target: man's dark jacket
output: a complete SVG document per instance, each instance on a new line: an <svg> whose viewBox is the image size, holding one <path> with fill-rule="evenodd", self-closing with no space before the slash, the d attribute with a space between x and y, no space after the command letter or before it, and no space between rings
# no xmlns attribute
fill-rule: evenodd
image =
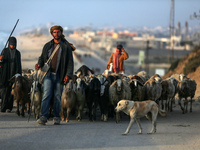
<svg viewBox="0 0 200 150"><path fill-rule="evenodd" d="M63 41L60 43L61 51L61 55L60 59L59 66L57 73L60 77L60 83L63 84L64 84L64 77L67 76L71 78L72 78L74 69L74 64L72 52L72 49L70 45L65 42L67 41ZM53 46L54 42L52 39L51 41L45 44L43 48L41 56L39 58L38 63L40 67L44 67L43 66L47 61L49 57L49 52Z"/></svg>
<svg viewBox="0 0 200 150"><path fill-rule="evenodd" d="M9 80L11 77L18 73L20 74L22 73L21 60L21 55L20 53L16 48L15 51L14 59L11 59L10 53L10 49L8 48L4 48L1 54L2 56L3 54L3 58L1 63L0 64L0 88L8 86ZM11 68L13 68L15 69L11 71Z"/></svg>

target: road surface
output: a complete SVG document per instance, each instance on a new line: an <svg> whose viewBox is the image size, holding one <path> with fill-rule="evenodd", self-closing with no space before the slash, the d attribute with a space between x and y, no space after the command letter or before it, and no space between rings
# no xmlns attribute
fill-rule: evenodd
<svg viewBox="0 0 200 150"><path fill-rule="evenodd" d="M131 149L159 150L183 150L200 149L200 102L196 100L193 104L193 113L182 114L179 106L175 104L173 112L169 112L167 118L158 117L157 122L157 133L153 134L147 134L152 127L150 122L145 118L141 119L141 123L143 130L143 135L137 135L138 129L137 124L134 123L130 132L127 136L122 136L121 133L123 133L127 127L129 122L129 117L124 114L121 123L115 123L115 119L110 118L107 122L101 122L99 114L96 122L91 122L89 121L86 115L83 116L83 120L80 122L76 121L74 116L71 116L71 119L69 123L61 122L61 125L54 125L52 120L48 121L47 125L43 126L37 124L35 118L34 120L33 115L28 123L27 120L28 115L26 114L25 118L19 117L14 113L15 109L10 113L0 113L0 150L7 150L13 149L18 150L42 150L49 149L47 150L62 149L75 149L80 150L84 149L95 150L127 150Z"/></svg>

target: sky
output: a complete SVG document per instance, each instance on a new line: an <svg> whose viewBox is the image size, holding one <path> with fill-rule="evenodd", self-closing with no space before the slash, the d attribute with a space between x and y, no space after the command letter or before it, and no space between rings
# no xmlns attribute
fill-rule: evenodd
<svg viewBox="0 0 200 150"><path fill-rule="evenodd" d="M139 27L143 26L150 27L154 27L161 26L168 27L170 22L170 12L171 0L0 0L0 21L1 19L0 27L0 31L11 31L15 24L18 18L19 20L16 30L22 30L34 28L42 25L45 26L49 23L60 25L64 27L79 27L91 25L95 27L109 26L134 27ZM200 15L200 0L175 0L175 6L174 4L175 12L175 18L174 22L176 27L177 22L181 22L181 27L184 27L185 22L188 21L189 27L200 26L200 20L190 20L190 16L195 12Z"/></svg>

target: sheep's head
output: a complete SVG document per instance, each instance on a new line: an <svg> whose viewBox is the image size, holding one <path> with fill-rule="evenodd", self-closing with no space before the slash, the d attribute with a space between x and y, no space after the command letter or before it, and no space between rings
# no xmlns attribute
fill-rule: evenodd
<svg viewBox="0 0 200 150"><path fill-rule="evenodd" d="M84 81L85 80L80 79L82 78L77 78L76 81L76 91L78 91L82 90L82 92L85 88L85 84L86 85Z"/></svg>
<svg viewBox="0 0 200 150"><path fill-rule="evenodd" d="M70 79L66 86L67 92L69 92L73 91L74 87L73 81L71 80Z"/></svg>
<svg viewBox="0 0 200 150"><path fill-rule="evenodd" d="M122 89L123 83L121 79L117 79L116 84L117 91L120 92Z"/></svg>

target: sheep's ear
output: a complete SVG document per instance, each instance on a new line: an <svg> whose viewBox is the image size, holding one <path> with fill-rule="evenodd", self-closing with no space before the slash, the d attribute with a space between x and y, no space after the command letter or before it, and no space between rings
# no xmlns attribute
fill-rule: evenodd
<svg viewBox="0 0 200 150"><path fill-rule="evenodd" d="M129 103L129 101L125 101L125 104L128 105Z"/></svg>

